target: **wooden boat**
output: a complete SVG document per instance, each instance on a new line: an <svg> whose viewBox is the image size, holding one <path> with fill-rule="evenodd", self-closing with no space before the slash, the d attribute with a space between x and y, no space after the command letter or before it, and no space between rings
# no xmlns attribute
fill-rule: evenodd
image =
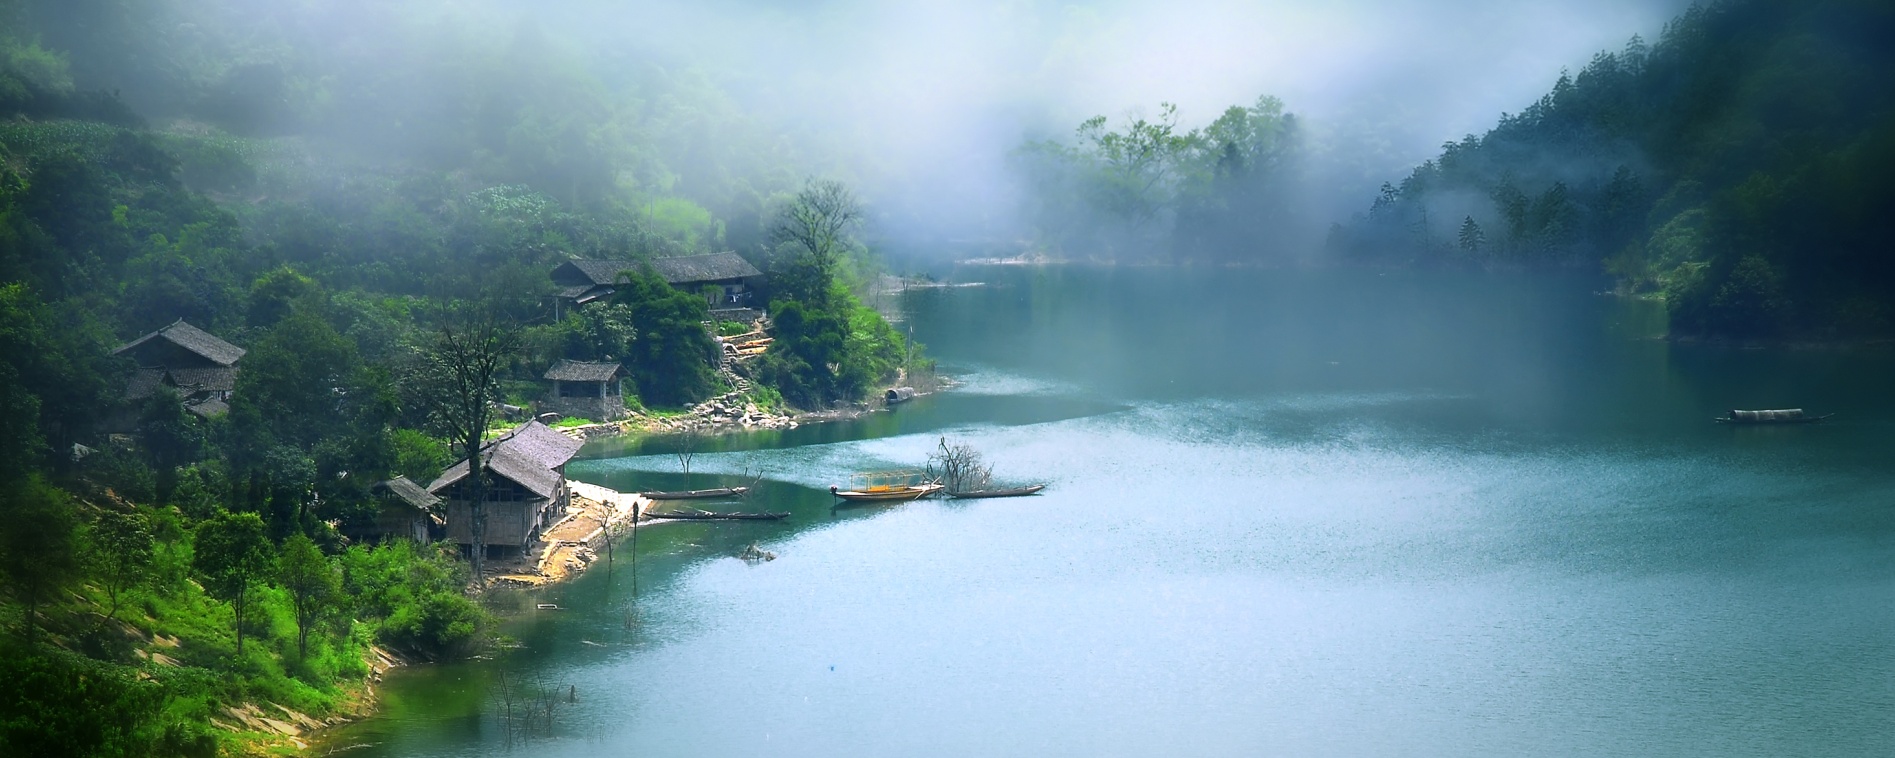
<svg viewBox="0 0 1895 758"><path fill-rule="evenodd" d="M748 491L749 487L730 487L699 490L679 491L651 491L638 493L642 496L655 501L660 500L679 500L742 497Z"/></svg>
<svg viewBox="0 0 1895 758"><path fill-rule="evenodd" d="M970 490L958 492L946 492L947 497L957 499L975 499L1017 497L1033 495L1044 489L1047 484L1034 484L1020 487Z"/></svg>
<svg viewBox="0 0 1895 758"><path fill-rule="evenodd" d="M945 486L935 483L925 483L914 485L899 485L880 488L873 487L860 490L841 490L833 485L830 489L832 494L841 499L853 502L896 502L916 500L941 491Z"/></svg>
<svg viewBox="0 0 1895 758"><path fill-rule="evenodd" d="M894 387L885 391L884 395L885 405L894 405L912 400L916 395L916 390L910 387Z"/></svg>
<svg viewBox="0 0 1895 758"><path fill-rule="evenodd" d="M914 500L934 494L944 489L943 485L919 471L905 470L854 475L856 483L846 490L833 485L829 488L833 496L852 502L897 502Z"/></svg>
<svg viewBox="0 0 1895 758"><path fill-rule="evenodd" d="M1807 415L1802 408L1795 409L1759 410L1730 410L1728 416L1714 419L1718 423L1741 425L1781 425L1818 423L1834 416L1834 413L1821 416Z"/></svg>
<svg viewBox="0 0 1895 758"><path fill-rule="evenodd" d="M644 514L646 518L655 519L680 520L767 520L772 521L786 519L790 514L786 512L747 513L739 512L722 513L702 511L682 511L680 512L657 512Z"/></svg>

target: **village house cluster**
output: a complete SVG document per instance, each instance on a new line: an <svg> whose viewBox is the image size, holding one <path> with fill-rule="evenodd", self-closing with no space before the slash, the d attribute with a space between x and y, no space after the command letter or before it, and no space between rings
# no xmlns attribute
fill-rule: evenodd
<svg viewBox="0 0 1895 758"><path fill-rule="evenodd" d="M583 444L535 419L522 424L486 444L479 453L489 477L484 495L485 547L490 554L507 555L529 550L547 527L567 513L572 494L563 469ZM764 274L733 252L637 261L571 259L552 270L556 315L611 298L622 274L647 264L675 289L705 294L714 324L721 320L756 321L762 314L750 302ZM187 411L208 418L227 413L244 349L180 320L129 342L112 353L136 362L123 397L130 402L148 398L164 386L174 389ZM353 536L366 539L406 538L424 542L445 539L471 551L474 542L467 459L454 463L425 486L400 476L371 487L378 506L374 519ZM624 399L624 366L616 362L588 362L560 359L541 375L548 383L546 395L532 409L538 418L570 417L612 422L629 414Z"/></svg>

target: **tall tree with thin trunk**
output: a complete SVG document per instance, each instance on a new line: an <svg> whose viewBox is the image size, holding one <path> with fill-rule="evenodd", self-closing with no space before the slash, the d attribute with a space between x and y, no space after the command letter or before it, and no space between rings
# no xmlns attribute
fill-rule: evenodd
<svg viewBox="0 0 1895 758"><path fill-rule="evenodd" d="M41 604L58 596L59 589L76 579L78 567L73 548L78 524L68 495L34 476L0 491L0 581L0 589L12 595L21 606L24 635L29 643L35 639L38 627L37 616Z"/></svg>
<svg viewBox="0 0 1895 758"><path fill-rule="evenodd" d="M255 513L220 514L197 525L193 547L193 565L207 594L232 603L237 655L242 656L244 623L249 609L250 592L254 585L265 580L273 568L273 557L263 520Z"/></svg>
<svg viewBox="0 0 1895 758"><path fill-rule="evenodd" d="M283 589L289 594L297 627L298 657L307 657L307 641L310 630L335 610L337 600L341 592L340 578L335 568L307 536L297 533L284 542L279 559L278 578Z"/></svg>
<svg viewBox="0 0 1895 758"><path fill-rule="evenodd" d="M126 591L144 581L154 551L154 541L148 520L138 513L123 513L112 510L103 510L96 516L89 535L87 556L100 585L107 595L108 610L98 623L102 626L114 619Z"/></svg>
<svg viewBox="0 0 1895 758"><path fill-rule="evenodd" d="M432 422L444 432L468 462L469 474L465 486L469 504L472 567L476 584L484 582L486 519L486 466L479 454L486 429L494 417L500 372L520 349L519 330L491 316L459 324L447 323L418 354L406 383L411 399L426 409Z"/></svg>

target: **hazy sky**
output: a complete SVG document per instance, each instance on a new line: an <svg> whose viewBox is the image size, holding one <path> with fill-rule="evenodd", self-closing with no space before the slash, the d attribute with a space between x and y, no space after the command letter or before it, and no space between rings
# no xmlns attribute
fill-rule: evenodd
<svg viewBox="0 0 1895 758"><path fill-rule="evenodd" d="M1564 66L1576 71L1601 49L1617 50L1635 33L1654 40L1665 21L1689 5L1682 0L1605 0L1534 2L1511 0L1335 0L1324 2L1205 0L1082 2L1027 0L933 0L920 2L711 0L686 4L662 2L623 4L618 20L591 26L601 36L627 35L650 52L722 73L747 104L828 138L865 159L858 176L890 211L947 201L976 217L1002 212L1004 153L1026 136L1065 135L1086 116L1150 112L1161 100L1177 103L1184 126L1202 126L1231 104L1249 104L1262 94L1276 95L1317 129L1339 134L1337 148L1362 151L1387 164L1391 180L1434 153L1442 141L1486 130L1501 111L1517 111L1546 91Z"/></svg>

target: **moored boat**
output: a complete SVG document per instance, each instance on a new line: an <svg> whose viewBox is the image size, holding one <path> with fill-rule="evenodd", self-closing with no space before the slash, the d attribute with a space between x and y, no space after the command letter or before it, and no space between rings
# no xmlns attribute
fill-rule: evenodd
<svg viewBox="0 0 1895 758"><path fill-rule="evenodd" d="M652 491L637 493L646 498L652 500L679 500L742 497L748 491L749 487L730 487L699 490L677 491Z"/></svg>
<svg viewBox="0 0 1895 758"><path fill-rule="evenodd" d="M857 490L842 490L834 486L829 489L834 496L852 502L896 502L916 500L938 492L945 488L941 484L929 482L920 484L880 486Z"/></svg>
<svg viewBox="0 0 1895 758"><path fill-rule="evenodd" d="M945 493L948 497L956 499L976 499L1017 497L1033 495L1044 489L1047 485L1042 483L1019 487L980 489Z"/></svg>
<svg viewBox="0 0 1895 758"><path fill-rule="evenodd" d="M645 514L645 518L671 520L782 520L791 515L787 512L769 512L757 513L735 512L724 513L701 511L683 511L679 512L654 512Z"/></svg>
<svg viewBox="0 0 1895 758"><path fill-rule="evenodd" d="M1777 425L1818 423L1834 416L1833 413L1820 416L1809 415L1801 408L1789 409L1759 410L1745 410L1731 409L1728 416L1713 419L1719 423L1742 425Z"/></svg>

